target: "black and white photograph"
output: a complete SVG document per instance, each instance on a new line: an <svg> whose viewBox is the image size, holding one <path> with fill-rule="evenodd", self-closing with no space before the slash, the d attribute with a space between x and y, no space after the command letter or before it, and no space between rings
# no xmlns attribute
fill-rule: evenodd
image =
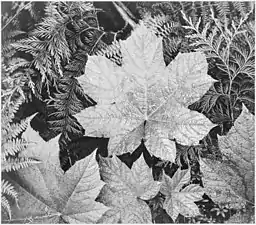
<svg viewBox="0 0 256 225"><path fill-rule="evenodd" d="M119 224L140 224L163 223L176 224L235 224L255 224L255 1L235 1L25 1L1 1L1 224L8 224Z"/></svg>

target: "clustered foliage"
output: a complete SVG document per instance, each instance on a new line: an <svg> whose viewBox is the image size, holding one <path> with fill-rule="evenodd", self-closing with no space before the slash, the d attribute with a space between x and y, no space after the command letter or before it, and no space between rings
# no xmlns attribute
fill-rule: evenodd
<svg viewBox="0 0 256 225"><path fill-rule="evenodd" d="M21 99L11 99L11 102L6 103L5 101L2 101L3 107L1 111L2 115L1 140L1 173L10 173L8 172L16 171L29 166L29 165L35 163L39 162L31 158L25 157L20 156L20 153L25 150L25 149L29 143L24 140L25 139L20 138L20 134L25 130L30 122L30 118L25 119L18 123L14 123L13 120L15 113L18 109L20 104ZM11 219L11 207L9 203L10 198L15 200L16 204L18 204L18 194L13 186L9 181L2 177L1 183L2 187L1 192L1 198L2 206L8 213ZM6 104L8 104L8 109L5 108Z"/></svg>
<svg viewBox="0 0 256 225"><path fill-rule="evenodd" d="M144 223L194 223L253 222L254 195L250 191L254 189L242 175L244 171L251 177L254 166L252 129L247 121L253 121L255 110L255 6L254 2L159 2L113 3L113 12L109 13L105 6L84 2L66 2L11 2L1 4L7 8L2 15L2 77L1 99L2 103L2 156L1 161L2 169L1 196L2 208L11 220L13 204L19 207L19 194L8 175L23 173L32 164L45 160L45 156L40 148L34 148L39 152L26 156L20 156L31 144L20 135L31 125L43 138L42 146L50 148L58 143L59 148L53 150L54 160L45 161L39 170L47 171L48 163L52 171L58 171L56 176L68 186L78 183L78 191L89 192L93 189L93 195L89 199L91 204L83 206L92 211L95 207L100 211L96 220L100 223L137 222ZM196 144L186 145L174 139L176 154L175 160L160 157L160 149L154 149L158 154L150 151L145 139L138 140L141 144L131 151L122 152L110 158L102 158L110 155L111 135L98 135L83 136L91 130L82 124L80 115L84 115L101 106L100 100L88 94L84 87L83 78L89 74L87 62L90 57L103 57L113 63L113 68L124 68L126 60L121 41L134 33L141 20L144 25L162 40L162 53L166 67L170 67L177 62L181 53L203 53L207 60L209 75L216 80L204 94L187 108L206 117L216 126ZM235 145L229 146L229 142L224 142L226 137L232 143L240 138L233 134L237 128L240 136L249 135L245 144L237 143L247 150L244 159ZM95 222L93 218L80 216L69 219L62 217L59 221L73 223L77 220L89 223ZM241 195L232 182L224 177L222 173L231 174L240 185L246 189ZM121 28L108 29L103 19L109 17L108 23L115 25L116 17L122 22ZM217 185L228 189L230 193L222 192L220 198L213 196L212 189L218 191ZM88 182L88 178L100 184L80 189L80 183ZM59 187L60 191L54 200L59 201L70 192ZM44 129L32 125L41 117L45 120ZM237 203L229 205L219 200L220 199L236 199ZM65 215L70 214L58 205L52 207ZM115 115L114 106L119 106L117 101L111 103L111 116ZM35 101L40 102L41 111L32 107ZM77 209L80 202L73 196L69 196L76 199L71 207ZM108 93L108 86L101 86L104 93ZM125 178L127 182L124 187L119 181ZM31 114L40 111L31 122ZM235 162L241 158L246 166ZM32 106L27 115L20 115ZM140 180L140 174L144 175L148 179ZM77 172L82 166L85 174ZM100 132L102 126L95 123ZM25 204L32 199L23 199ZM96 111L97 117L103 111ZM60 168L68 173L63 175ZM107 76L111 79L111 69ZM245 203L240 199L238 195L245 199ZM139 208L138 212L134 212L133 208ZM161 188L158 181L163 181ZM185 207L180 205L186 201ZM165 142L168 149L170 144ZM224 169L218 170L219 166Z"/></svg>

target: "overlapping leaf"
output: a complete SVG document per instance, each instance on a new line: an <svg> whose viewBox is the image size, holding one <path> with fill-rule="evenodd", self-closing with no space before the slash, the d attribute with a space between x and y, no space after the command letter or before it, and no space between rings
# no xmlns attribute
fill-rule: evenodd
<svg viewBox="0 0 256 225"><path fill-rule="evenodd" d="M199 201L204 193L204 189L197 184L191 184L183 188L183 185L187 184L190 180L190 170L182 170L178 169L172 178L164 174L163 184L161 188L161 192L166 196L163 207L166 211L172 218L175 221L179 214L181 214L184 216L196 216L200 214L199 210L197 206L194 202Z"/></svg>
<svg viewBox="0 0 256 225"><path fill-rule="evenodd" d="M220 204L226 207L239 208L243 207L245 203L245 200L234 192L231 185L229 185L228 180L232 181L233 180L239 187L243 189L243 185L241 179L230 169L223 163L219 161L215 160L205 159L200 160L200 168L203 174L203 178L202 179L206 194L217 204Z"/></svg>
<svg viewBox="0 0 256 225"><path fill-rule="evenodd" d="M122 67L115 65L108 59L102 56L90 56L86 68L85 75L78 78L78 80L85 92L98 103L95 107L90 107L75 115L79 122L85 129L85 134L89 136L104 137L110 137L108 148L110 154L122 154L126 152L133 152L139 145L143 138L149 152L161 158L174 161L176 154L174 139L181 143L186 145L197 144L199 140L203 138L214 125L201 114L197 112L188 110L187 106L200 98L209 88L214 80L206 74L208 65L205 56L201 53L188 53L180 54L166 67L164 62L163 55L162 39L157 37L141 23L127 40L120 42L121 50L123 61Z"/></svg>
<svg viewBox="0 0 256 225"><path fill-rule="evenodd" d="M149 208L143 200L148 200L156 196L160 189L160 182L154 181L152 174L152 170L148 167L142 155L133 165L131 170L115 156L112 158L102 158L100 162L100 169L103 180L107 183L103 188L100 194L100 201L112 209L106 212L103 216L98 222L101 223L117 223L121 221L123 223L152 223L151 213Z"/></svg>
<svg viewBox="0 0 256 225"><path fill-rule="evenodd" d="M216 203L228 204L232 207L242 207L245 203L245 201L254 202L254 153L255 149L254 144L255 143L254 136L254 116L248 112L248 111L243 105L243 111L237 119L232 127L226 136L219 137L219 147L223 154L223 161L221 162L204 159L201 163L200 167L204 175L203 182L207 192Z"/></svg>
<svg viewBox="0 0 256 225"><path fill-rule="evenodd" d="M13 205L12 212L12 220L9 221L2 217L4 223L10 222L15 223L25 223L29 222L36 223L92 223L97 221L108 208L102 204L95 201L95 199L104 185L104 182L100 180L99 168L95 156L96 151L84 159L79 161L64 174L60 167L58 155L59 151L58 142L58 136L48 142L44 142L40 136L29 126L23 135L28 142L34 142L34 145L27 149L23 155L41 160L41 164L21 170L14 174L8 175L7 179L11 180L19 194L19 203L20 209Z"/></svg>

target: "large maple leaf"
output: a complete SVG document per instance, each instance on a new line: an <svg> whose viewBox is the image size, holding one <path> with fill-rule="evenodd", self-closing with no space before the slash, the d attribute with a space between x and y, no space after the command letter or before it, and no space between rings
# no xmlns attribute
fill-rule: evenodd
<svg viewBox="0 0 256 225"><path fill-rule="evenodd" d="M123 63L121 67L117 66L108 59L102 56L90 56L88 60L84 75L80 76L78 80L86 94L93 98L98 104L96 106L87 108L74 116L85 129L86 136L107 137L111 138L108 145L109 154L122 154L126 152L133 152L139 145L143 138L148 151L158 157L169 160L174 161L176 155L176 151L174 139L178 142L185 145L190 145L195 144L207 134L213 125L205 116L197 112L188 110L187 106L197 100L207 91L214 81L207 73L208 64L203 53L188 53L180 54L166 67L163 57L162 39L158 37L141 23L132 33L128 39L120 42Z"/></svg>
<svg viewBox="0 0 256 225"><path fill-rule="evenodd" d="M26 168L17 172L7 176L19 194L19 209L14 205L12 208L12 221L2 217L2 222L7 223L26 223L30 222L35 223L94 223L109 209L101 203L94 201L105 183L100 180L99 168L95 157L96 151L84 159L79 161L64 174L59 164L59 151L58 140L59 136L47 142L46 142L29 126L23 134L24 139L35 144L24 151L23 155L35 158L41 161L39 165Z"/></svg>
<svg viewBox="0 0 256 225"><path fill-rule="evenodd" d="M163 207L170 216L174 222L180 213L184 216L188 216L193 217L201 214L200 213L197 205L193 202L201 200L204 193L204 189L197 184L190 184L183 188L183 186L189 183L190 179L190 170L182 170L178 169L172 178L164 174L162 187L161 186L161 191L166 197Z"/></svg>
<svg viewBox="0 0 256 225"><path fill-rule="evenodd" d="M103 179L106 184L103 188L100 194L99 200L112 209L108 210L99 221L101 223L117 223L120 221L123 223L152 223L150 208L147 205L143 200L148 200L156 196L160 189L161 182L154 181L152 174L152 169L148 168L142 155L137 161L135 161L131 169L130 169L115 156L111 158L101 158L100 165L100 171Z"/></svg>
<svg viewBox="0 0 256 225"><path fill-rule="evenodd" d="M254 178L255 180L254 171L255 162L254 155L255 151L254 122L254 116L243 106L242 112L235 122L233 127L230 130L226 136L218 137L219 141L219 147L223 154L223 158L222 162L206 159L201 160L200 167L204 175L203 178L203 182L207 194L216 202L234 208L240 208L244 205L246 201L254 204Z"/></svg>

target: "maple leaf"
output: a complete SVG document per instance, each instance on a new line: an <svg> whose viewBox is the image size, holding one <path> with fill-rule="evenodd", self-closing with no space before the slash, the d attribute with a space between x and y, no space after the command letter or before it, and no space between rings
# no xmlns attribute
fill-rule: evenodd
<svg viewBox="0 0 256 225"><path fill-rule="evenodd" d="M214 81L207 73L208 64L203 53L188 53L180 54L166 67L163 57L163 52L162 39L158 37L141 23L132 33L128 39L120 42L123 63L121 67L117 66L108 59L102 56L89 56L85 70L85 74L77 78L85 93L87 94L97 102L96 106L87 108L74 116L85 129L85 135L89 136L104 137L109 137L110 139L108 146L109 154L122 154L128 152L133 152L139 145L143 138L148 151L152 154L163 159L174 161L176 156L175 139L180 143L186 145L198 144L198 141L204 137L214 125L203 115L194 111L190 111L187 107L198 99L207 91Z"/></svg>
<svg viewBox="0 0 256 225"><path fill-rule="evenodd" d="M204 189L197 184L191 184L182 189L183 185L188 184L190 180L190 170L182 170L178 169L172 178L171 178L164 173L163 179L163 183L160 191L166 196L163 207L170 216L174 222L180 213L184 216L191 216L189 217L200 215L197 205L193 202L201 200L204 193Z"/></svg>
<svg viewBox="0 0 256 225"><path fill-rule="evenodd" d="M232 181L233 180L239 187L244 188L241 180L234 171L230 168L224 163L216 160L204 159L200 159L200 170L202 171L203 175L202 179L204 188L205 188L205 193L217 204L228 207L235 208L239 209L244 206L245 202L243 198L234 192L231 185L230 186L228 180Z"/></svg>
<svg viewBox="0 0 256 225"><path fill-rule="evenodd" d="M243 104L242 112L235 122L234 125L230 130L226 136L222 136L218 137L219 143L219 147L223 154L227 164L243 179L243 183L245 187L245 191L241 192L235 183L232 183L233 189L243 197L249 201L254 202L254 170L255 160L254 156L255 152L255 123L254 114L253 116Z"/></svg>
<svg viewBox="0 0 256 225"><path fill-rule="evenodd" d="M23 138L29 142L33 141L35 144L24 151L24 156L34 157L42 162L38 165L24 169L12 174L8 175L7 179L11 180L19 194L19 208L13 205L12 212L12 220L6 220L6 218L2 218L2 222L21 223L25 223L29 222L36 223L92 223L97 221L108 208L101 203L95 201L95 199L104 185L104 182L100 180L99 168L95 157L96 151L84 159L80 160L68 170L65 174L60 167L58 155L59 151L58 140L59 136L47 142L42 139L36 131L29 126L23 134Z"/></svg>
<svg viewBox="0 0 256 225"><path fill-rule="evenodd" d="M207 192L213 200L214 202L228 205L234 208L242 208L246 201L254 203L254 163L255 165L254 154L255 150L254 145L255 141L254 136L254 116L243 106L242 112L235 122L234 125L230 130L226 136L219 136L219 147L223 154L223 158L222 162L203 159L200 164L200 168L204 174L203 182Z"/></svg>
<svg viewBox="0 0 256 225"><path fill-rule="evenodd" d="M98 222L101 223L117 223L120 221L123 223L152 223L151 213L150 209L143 200L149 200L156 196L160 189L161 182L154 181L152 174L152 169L149 168L142 156L137 160L134 163L131 169L130 169L115 156L111 158L101 158L100 163L100 171L103 179L106 184L101 191L99 198L99 200L112 209L108 210Z"/></svg>

